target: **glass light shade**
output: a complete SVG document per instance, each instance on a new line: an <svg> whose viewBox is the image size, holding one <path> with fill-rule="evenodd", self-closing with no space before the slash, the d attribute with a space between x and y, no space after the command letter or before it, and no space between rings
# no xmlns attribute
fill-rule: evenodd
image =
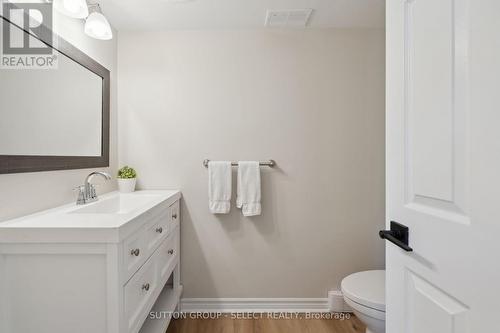
<svg viewBox="0 0 500 333"><path fill-rule="evenodd" d="M104 15L98 12L93 12L87 17L84 30L87 35L94 38L102 40L109 40L113 38L112 30L110 25Z"/></svg>
<svg viewBox="0 0 500 333"><path fill-rule="evenodd" d="M67 16L74 18L82 19L86 18L89 14L88 6L86 0L54 0L54 6L56 10Z"/></svg>

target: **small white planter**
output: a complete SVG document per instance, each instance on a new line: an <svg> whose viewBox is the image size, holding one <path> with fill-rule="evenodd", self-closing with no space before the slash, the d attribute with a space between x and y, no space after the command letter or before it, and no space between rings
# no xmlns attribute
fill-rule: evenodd
<svg viewBox="0 0 500 333"><path fill-rule="evenodd" d="M123 193L130 193L135 191L136 181L138 179L134 178L130 178L132 179L117 179L118 183L118 187L120 192Z"/></svg>

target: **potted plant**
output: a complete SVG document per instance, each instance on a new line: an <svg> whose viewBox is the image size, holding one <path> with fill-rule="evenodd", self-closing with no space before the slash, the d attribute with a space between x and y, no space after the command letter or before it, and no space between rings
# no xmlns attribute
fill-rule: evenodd
<svg viewBox="0 0 500 333"><path fill-rule="evenodd" d="M117 176L119 191L122 193L127 193L134 192L135 190L137 173L136 172L133 168L126 166L125 166L118 170L118 176Z"/></svg>

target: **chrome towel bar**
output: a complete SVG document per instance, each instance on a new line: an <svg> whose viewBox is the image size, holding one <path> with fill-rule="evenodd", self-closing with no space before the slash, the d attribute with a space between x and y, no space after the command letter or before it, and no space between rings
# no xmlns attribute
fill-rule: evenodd
<svg viewBox="0 0 500 333"><path fill-rule="evenodd" d="M261 166L267 166L272 168L276 166L276 162L273 160L269 160L267 161L260 161L259 164ZM206 168L208 168L208 164L210 161L209 159L205 159L203 162L203 166ZM230 165L234 166L238 166L238 162L234 162L234 161L230 163L232 164Z"/></svg>

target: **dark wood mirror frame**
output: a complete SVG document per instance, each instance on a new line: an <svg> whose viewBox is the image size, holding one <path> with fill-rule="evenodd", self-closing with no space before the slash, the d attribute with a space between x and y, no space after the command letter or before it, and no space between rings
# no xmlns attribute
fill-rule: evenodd
<svg viewBox="0 0 500 333"><path fill-rule="evenodd" d="M110 139L109 135L110 127L110 72L96 61L86 54L44 26L43 31L37 36L16 25L25 32L40 40L45 44L79 64L102 78L102 107L101 156L62 156L8 155L0 155L0 174L32 172L77 169L100 167L109 167L109 159ZM14 24L4 17L0 15L1 24L7 23ZM51 40L56 41L57 49L50 44Z"/></svg>

